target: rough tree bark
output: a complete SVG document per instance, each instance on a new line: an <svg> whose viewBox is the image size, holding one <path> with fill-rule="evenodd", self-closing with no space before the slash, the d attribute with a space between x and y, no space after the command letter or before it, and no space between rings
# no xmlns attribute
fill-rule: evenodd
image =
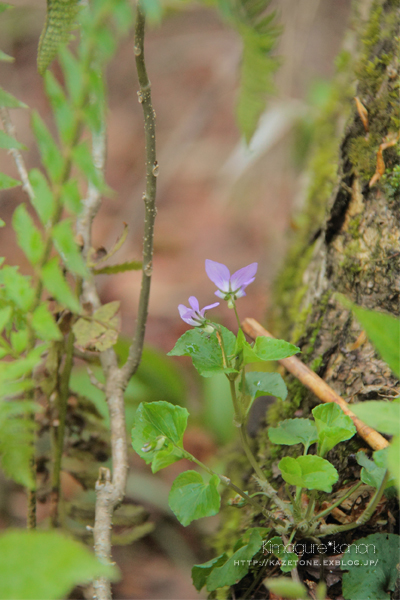
<svg viewBox="0 0 400 600"><path fill-rule="evenodd" d="M357 32L350 35L351 50L342 51L337 62L338 72L327 109L317 124L316 145L310 167L308 196L287 258L276 284L272 311L267 320L267 327L274 335L300 345L302 352L300 358L322 377L333 389L349 402L357 402L394 396L399 387L390 370L379 358L349 310L343 307L334 294L340 291L359 306L399 315L400 233L400 176L398 144L384 150L385 173L372 188L369 183L376 169L379 146L388 136L397 134L400 125L399 104L399 60L398 36L400 20L399 2L395 0L377 0L371 4L360 0L357 5L360 11L369 8L363 25L358 14L353 21ZM285 376L289 391L288 400L272 405L257 440L259 461L274 479L278 474L276 469L277 447L271 448L266 431L268 426L295 415L305 417L318 402L315 396L291 377ZM216 545L219 553L226 548L242 529L259 524L250 511L240 517L228 508ZM339 445L339 451L331 458L339 472L341 482L349 474L351 449L362 446L360 439ZM358 97L368 112L368 133L364 126L353 97ZM241 456L231 468L237 475L243 464ZM248 481L250 470L242 475Z"/></svg>

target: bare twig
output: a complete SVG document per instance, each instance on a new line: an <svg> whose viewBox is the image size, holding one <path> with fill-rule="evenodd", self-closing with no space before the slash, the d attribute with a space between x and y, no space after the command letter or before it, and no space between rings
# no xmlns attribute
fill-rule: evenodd
<svg viewBox="0 0 400 600"><path fill-rule="evenodd" d="M296 357L292 356L278 361L281 364L307 387L321 400L326 403L331 402L338 404L345 414L349 416L353 421L359 435L375 450L383 449L389 445L388 441L376 431L368 426L355 415L348 407L346 401L342 398L323 380ZM242 322L243 331L248 335L254 339L259 336L274 338L267 330L265 330L255 319L247 318Z"/></svg>
<svg viewBox="0 0 400 600"><path fill-rule="evenodd" d="M157 176L159 167L156 158L155 125L155 112L153 108L151 96L151 85L147 74L144 55L145 16L138 2L136 12L135 35L135 44L134 48L136 64L140 89L138 93L138 98L143 108L145 136L146 160L146 189L143 199L145 203L144 237L143 242L143 253L142 280L135 334L129 353L128 359L122 369L123 380L126 385L130 378L136 371L140 363L143 347L148 308L152 270L154 225L156 213L155 201Z"/></svg>
<svg viewBox="0 0 400 600"><path fill-rule="evenodd" d="M9 152L13 157L19 174L23 185L22 186L24 190L28 195L31 200L34 198L34 193L31 185L29 181L28 174L23 158L20 152L17 148L11 148ZM0 110L0 118L4 129L6 133L10 136L14 138L16 137L16 133L15 128L12 122L7 108L3 107Z"/></svg>
<svg viewBox="0 0 400 600"><path fill-rule="evenodd" d="M118 367L117 358L114 350L110 348L100 354L100 360L106 380L104 387L110 416L112 460L113 469L112 478L109 469L101 468L96 486L95 524L93 529L95 553L104 562L111 563L111 532L112 516L115 508L122 502L125 492L127 471L128 467L124 401L123 396L125 387L122 381L121 372ZM91 228L93 220L100 206L101 200L101 193L92 184L89 188L87 197L83 202L83 208L76 225L77 234L81 236L83 245L82 252L84 259L88 257L91 247ZM105 162L105 128L100 132L93 135L93 160L95 165L99 170L103 170ZM91 303L94 309L101 307L93 276L90 276L82 282L82 301ZM99 578L94 583L95 597L99 600L110 600L111 596L110 582L104 578Z"/></svg>
<svg viewBox="0 0 400 600"><path fill-rule="evenodd" d="M99 381L98 380L95 375L93 371L88 367L87 366L87 371L91 384L98 388L100 391L105 392L105 385Z"/></svg>

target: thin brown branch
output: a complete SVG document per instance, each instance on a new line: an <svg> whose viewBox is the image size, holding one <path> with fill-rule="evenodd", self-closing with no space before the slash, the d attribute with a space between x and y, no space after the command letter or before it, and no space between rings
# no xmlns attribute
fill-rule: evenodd
<svg viewBox="0 0 400 600"><path fill-rule="evenodd" d="M124 383L128 382L130 378L136 371L140 363L143 347L148 310L152 270L154 225L156 214L155 200L156 196L156 185L159 167L156 158L155 121L155 112L153 108L151 96L151 85L147 74L144 55L145 17L139 3L137 5L136 14L134 51L140 89L138 93L138 98L143 108L145 137L146 165L146 190L143 198L145 205L142 274L142 279L135 333L127 361L122 369Z"/></svg>
<svg viewBox="0 0 400 600"><path fill-rule="evenodd" d="M294 356L277 361L281 364L304 385L314 393L321 401L326 403L331 402L338 404L345 414L349 416L353 421L358 433L374 450L378 450L387 447L389 444L387 440L376 431L367 425L362 421L349 409L346 401L342 398L323 380L307 366L295 356ZM259 336L274 338L275 337L266 330L254 319L250 318L246 318L242 324L243 331L253 339Z"/></svg>
<svg viewBox="0 0 400 600"><path fill-rule="evenodd" d="M111 563L111 538L112 518L115 508L122 502L125 492L128 464L124 399L123 395L125 388L114 349L110 348L100 354L100 361L105 377L104 389L110 416L112 464L112 477L109 469L101 468L96 486L95 522L93 530L95 552L102 561ZM82 253L85 260L89 255L91 248L91 233L92 223L101 203L101 195L98 189L93 186L89 186L88 195L83 201L83 209L77 221L76 227L77 233L82 239ZM93 136L93 161L97 169L103 170L105 165L106 145L105 129ZM93 275L90 276L82 282L82 302L89 303L96 309L101 306ZM110 581L102 577L93 582L95 597L99 600L111 600L111 595Z"/></svg>

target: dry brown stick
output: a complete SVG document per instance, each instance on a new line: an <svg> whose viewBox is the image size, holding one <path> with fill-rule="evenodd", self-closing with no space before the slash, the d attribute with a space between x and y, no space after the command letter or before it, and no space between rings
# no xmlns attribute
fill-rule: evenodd
<svg viewBox="0 0 400 600"><path fill-rule="evenodd" d="M348 407L346 401L342 398L323 380L307 366L295 356L294 356L277 361L281 364L304 385L308 388L323 402L333 402L339 405L343 412L352 419L359 435L375 450L383 449L389 445L388 441L376 431L367 425L356 416ZM254 319L250 318L246 318L242 324L243 331L250 337L254 339L259 336L274 338L267 330L266 330Z"/></svg>

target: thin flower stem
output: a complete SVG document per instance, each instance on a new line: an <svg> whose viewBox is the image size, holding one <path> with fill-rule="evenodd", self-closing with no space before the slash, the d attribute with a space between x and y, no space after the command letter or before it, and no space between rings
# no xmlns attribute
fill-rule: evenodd
<svg viewBox="0 0 400 600"><path fill-rule="evenodd" d="M306 512L305 517L306 520L309 520L312 514L314 508L315 502L316 490L312 490L310 495L309 497L309 501Z"/></svg>
<svg viewBox="0 0 400 600"><path fill-rule="evenodd" d="M238 314L235 301L232 301L234 310L238 325L239 329L241 328L241 324Z"/></svg>
<svg viewBox="0 0 400 600"><path fill-rule="evenodd" d="M123 381L128 382L130 378L136 371L140 363L143 349L149 301L152 270L154 226L157 209L155 205L156 195L156 186L159 167L156 158L155 119L155 113L152 102L151 93L151 84L147 74L144 55L145 15L138 1L136 12L135 35L135 56L136 66L140 88L138 95L139 100L142 105L144 118L146 162L146 190L144 195L145 211L143 247L142 280L135 334L129 352L128 358L122 369Z"/></svg>
<svg viewBox="0 0 400 600"><path fill-rule="evenodd" d="M285 514L292 523L293 520L293 516L285 501L280 499L275 489L270 485L258 463L251 450L249 444L245 422L243 422L243 417L241 413L241 409L237 398L236 391L235 382L228 377L233 405L234 405L235 415L235 421L240 424L239 427L239 432L242 446L248 459L256 474L259 481L259 484L266 493Z"/></svg>
<svg viewBox="0 0 400 600"><path fill-rule="evenodd" d="M232 401L233 402L235 417L235 422L241 424L242 420L242 417L240 408L236 393L236 390L235 381L231 379L227 376L229 383Z"/></svg>
<svg viewBox="0 0 400 600"><path fill-rule="evenodd" d="M242 445L248 459L259 479L265 482L266 480L265 476L257 462L249 446L245 424L242 424L239 429L240 436Z"/></svg>
<svg viewBox="0 0 400 600"><path fill-rule="evenodd" d="M317 535L331 535L356 528L367 523L372 516L383 494L389 478L389 472L386 471L380 486L376 491L370 502L365 510L357 520L349 524L336 526L337 525L329 525L325 527L321 527Z"/></svg>
<svg viewBox="0 0 400 600"><path fill-rule="evenodd" d="M328 515L346 499L350 496L362 485L362 481L358 481L357 484L352 487L342 496L333 504L314 516L310 521L310 525L314 522L323 518Z"/></svg>

